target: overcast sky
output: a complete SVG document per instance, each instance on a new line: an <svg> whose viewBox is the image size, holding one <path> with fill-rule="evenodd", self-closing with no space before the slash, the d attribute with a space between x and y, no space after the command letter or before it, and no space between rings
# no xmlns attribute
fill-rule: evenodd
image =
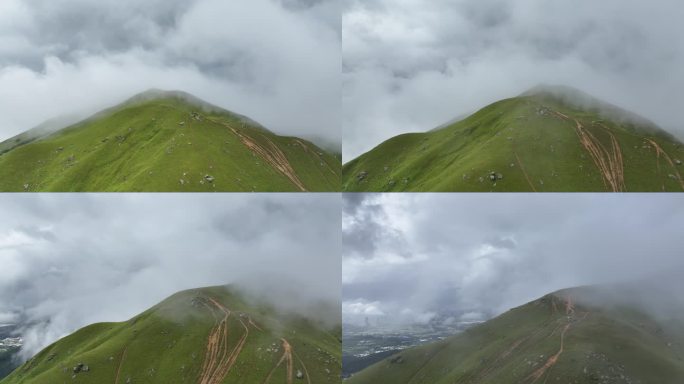
<svg viewBox="0 0 684 384"><path fill-rule="evenodd" d="M74 113L92 113L150 88L173 89L186 91L217 105L251 117L277 133L322 137L328 141L341 142L340 124L341 0L68 0L1 0L0 5L0 141L54 117Z"/></svg>
<svg viewBox="0 0 684 384"><path fill-rule="evenodd" d="M681 31L681 21L684 17L684 4L678 0L602 0L555 1L541 0L346 0L343 12L343 110L344 160L348 161L389 138L401 133L428 130L459 116L471 113L496 100L517 95L539 83L569 85L647 117L684 139L684 132L679 109L684 99L684 35Z"/></svg>
<svg viewBox="0 0 684 384"><path fill-rule="evenodd" d="M653 196L648 194L613 195L596 194L345 194L343 208L343 321L363 324L365 317L379 317L407 322L424 322L442 310L461 311L471 319L477 315L497 314L557 290L582 285L637 281L658 276L657 284L680 284L684 263L681 252L684 247L684 196L674 194ZM681 284L677 286L672 292L681 292ZM669 281L664 277L675 275L676 279Z"/></svg>
<svg viewBox="0 0 684 384"><path fill-rule="evenodd" d="M89 195L55 195L5 195L0 202L0 323L14 321L18 316L43 323L23 333L26 344L24 355L29 356L56 339L94 322L126 320L143 311L175 292L185 289L235 283L258 295L267 294L277 300L282 307L301 308L322 301L339 308L341 236L340 232L341 200L337 194L299 195L287 194L265 195L224 194L220 195L173 194L161 195Z"/></svg>

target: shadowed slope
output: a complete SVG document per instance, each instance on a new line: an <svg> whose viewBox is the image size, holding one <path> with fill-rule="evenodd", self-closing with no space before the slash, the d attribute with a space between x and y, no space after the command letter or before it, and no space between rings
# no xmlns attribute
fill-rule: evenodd
<svg viewBox="0 0 684 384"><path fill-rule="evenodd" d="M496 318L443 341L407 350L372 366L353 376L348 383L434 383L495 383L499 384L530 383L681 383L684 379L684 324L681 318L671 319L656 318L630 305L602 305L600 300L591 299L602 294L600 287L586 287L560 291L511 310Z"/></svg>

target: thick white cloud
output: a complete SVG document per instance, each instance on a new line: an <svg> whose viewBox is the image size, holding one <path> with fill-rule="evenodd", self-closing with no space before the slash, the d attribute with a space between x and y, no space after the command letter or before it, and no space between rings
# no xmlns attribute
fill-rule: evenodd
<svg viewBox="0 0 684 384"><path fill-rule="evenodd" d="M265 295L283 308L301 310L317 302L324 302L339 309L341 237L339 227L341 213L339 195L253 195L231 194L205 195L125 195L73 195L6 195L0 201L0 265L0 323L15 317L33 325L22 334L26 339L25 355L29 356L56 339L93 322L126 320L179 290L215 285L236 284L257 295ZM340 321L338 313L321 314L325 321Z"/></svg>
<svg viewBox="0 0 684 384"><path fill-rule="evenodd" d="M344 160L348 161L387 139L400 133L428 130L456 117L470 113L496 100L514 96L541 83L569 85L647 117L684 139L684 132L678 108L684 94L684 34L678 33L684 6L676 0L660 0L648 2L629 0L550 2L542 0L501 0L484 2L473 0L438 0L429 2L414 0L349 0L343 14L343 112Z"/></svg>
<svg viewBox="0 0 684 384"><path fill-rule="evenodd" d="M63 0L44 2L24 2L9 0L0 4L0 139L5 139L54 117L76 113L89 114L150 88L184 90L217 105L251 117L278 133L320 138L326 144L340 143L340 79L341 53L340 22L330 16L336 11L339 17L340 0L283 3L273 0L241 1L198 0L104 1Z"/></svg>
<svg viewBox="0 0 684 384"><path fill-rule="evenodd" d="M365 308L372 304L388 319L414 321L445 311L484 314L495 314L559 289L583 285L651 280L663 290L677 292L682 289L680 274L684 269L684 261L680 256L684 241L680 234L684 231L684 196L639 194L617 196L601 194L556 195L522 194L358 194L344 197L343 230L343 320L362 324L366 316Z"/></svg>

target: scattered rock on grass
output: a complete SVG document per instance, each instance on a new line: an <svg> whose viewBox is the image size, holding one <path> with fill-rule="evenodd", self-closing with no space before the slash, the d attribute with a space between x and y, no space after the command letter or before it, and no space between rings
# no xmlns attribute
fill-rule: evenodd
<svg viewBox="0 0 684 384"><path fill-rule="evenodd" d="M72 370L74 374L77 374L83 372L89 372L89 366L83 363L79 363L75 366L74 366Z"/></svg>

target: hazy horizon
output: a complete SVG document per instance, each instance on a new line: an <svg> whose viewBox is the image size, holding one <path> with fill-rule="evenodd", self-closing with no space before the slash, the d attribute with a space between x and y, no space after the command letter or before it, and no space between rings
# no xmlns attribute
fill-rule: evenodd
<svg viewBox="0 0 684 384"><path fill-rule="evenodd" d="M363 324L365 317L384 316L400 323L425 323L444 311L456 311L471 319L484 319L561 289L598 284L606 285L629 282L654 281L652 292L668 288L674 293L684 288L677 277L684 267L678 251L684 244L681 234L684 229L684 196L673 194L660 195L655 200L648 194L615 195L607 194L344 194L343 230L342 312L344 323Z"/></svg>

